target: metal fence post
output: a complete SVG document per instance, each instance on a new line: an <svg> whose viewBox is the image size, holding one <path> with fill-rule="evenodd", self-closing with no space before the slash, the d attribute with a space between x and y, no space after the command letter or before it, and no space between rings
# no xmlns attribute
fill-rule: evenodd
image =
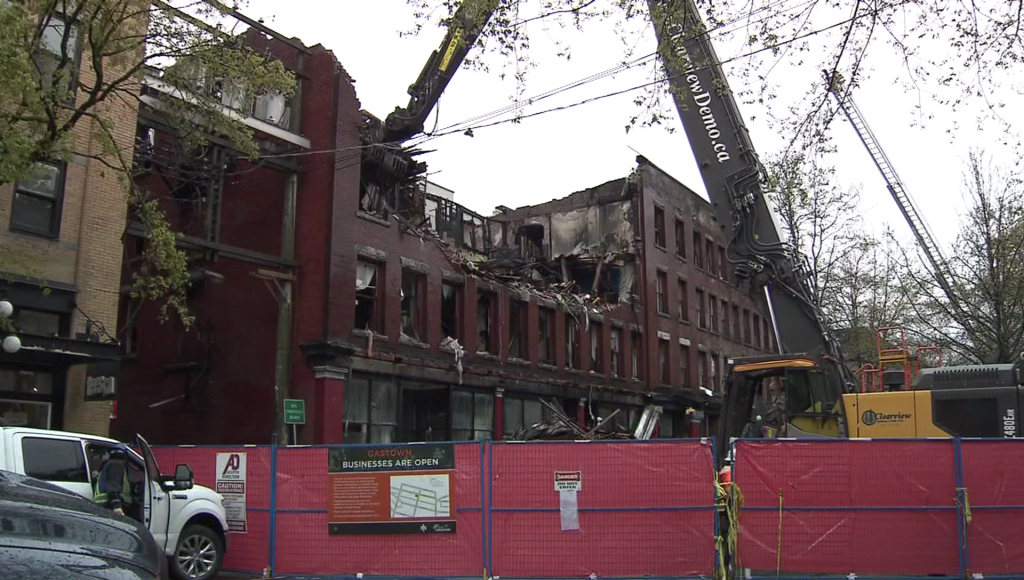
<svg viewBox="0 0 1024 580"><path fill-rule="evenodd" d="M489 577L494 577L493 560L493 538L494 538L492 521L493 499L493 463L494 451L493 442L488 441L488 458L487 491L486 508L487 530L486 535L487 557L486 564L488 571Z"/></svg>
<svg viewBox="0 0 1024 580"><path fill-rule="evenodd" d="M275 575L276 563L276 526L277 504L277 470L278 448L275 441L271 446L270 471L270 495L269 518L269 570L271 578Z"/></svg>
<svg viewBox="0 0 1024 580"><path fill-rule="evenodd" d="M965 483L962 450L961 440L958 436L953 438L954 454L954 466L956 482L955 500L957 507L958 547L960 566L960 576L965 578L970 566L969 559L967 522L965 509L967 498L967 494L965 490Z"/></svg>
<svg viewBox="0 0 1024 580"><path fill-rule="evenodd" d="M484 465L484 461L489 440L480 440L480 458L479 467L480 489L481 548L482 562L484 570L484 578L490 577L487 559L487 544L486 515L487 503L485 491L486 487Z"/></svg>

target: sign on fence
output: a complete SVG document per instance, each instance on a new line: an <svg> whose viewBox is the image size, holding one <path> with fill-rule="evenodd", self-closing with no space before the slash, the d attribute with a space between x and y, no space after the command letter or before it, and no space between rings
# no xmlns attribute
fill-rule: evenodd
<svg viewBox="0 0 1024 580"><path fill-rule="evenodd" d="M229 532L236 533L247 533L246 504L246 494L247 462L246 453L217 453L216 460L216 491L223 496L223 505L225 509Z"/></svg>
<svg viewBox="0 0 1024 580"><path fill-rule="evenodd" d="M570 472L560 472L556 471L554 474L555 491L580 491L582 484L582 475L580 471Z"/></svg>
<svg viewBox="0 0 1024 580"><path fill-rule="evenodd" d="M417 445L398 445L378 447L331 448L328 457L328 486L329 534L455 533L456 529L452 484L455 468L454 446L450 443Z"/></svg>

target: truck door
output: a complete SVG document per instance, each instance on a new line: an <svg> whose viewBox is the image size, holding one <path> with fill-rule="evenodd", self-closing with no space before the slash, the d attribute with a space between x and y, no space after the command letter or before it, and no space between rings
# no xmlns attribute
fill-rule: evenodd
<svg viewBox="0 0 1024 580"><path fill-rule="evenodd" d="M79 439L39 433L16 433L13 438L14 443L15 467L18 473L55 484L92 501L93 494L83 447L83 442Z"/></svg>
<svg viewBox="0 0 1024 580"><path fill-rule="evenodd" d="M170 494L164 489L162 475L149 445L142 436L137 436L136 443L145 462L147 478L147 486L151 508L148 527L161 549L167 550L169 532L168 527L170 520Z"/></svg>

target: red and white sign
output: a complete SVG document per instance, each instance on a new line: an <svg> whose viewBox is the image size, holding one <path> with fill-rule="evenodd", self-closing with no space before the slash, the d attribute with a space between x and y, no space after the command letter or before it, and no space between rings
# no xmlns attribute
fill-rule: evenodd
<svg viewBox="0 0 1024 580"><path fill-rule="evenodd" d="M554 491L580 491L582 486L582 475L580 471L573 472L554 472Z"/></svg>

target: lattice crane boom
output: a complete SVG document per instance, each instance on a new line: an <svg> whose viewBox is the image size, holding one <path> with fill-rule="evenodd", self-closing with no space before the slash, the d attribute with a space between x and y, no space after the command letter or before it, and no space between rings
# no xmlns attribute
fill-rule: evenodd
<svg viewBox="0 0 1024 580"><path fill-rule="evenodd" d="M858 137L867 150L872 160L882 175L893 198L908 224L928 262L936 280L949 300L956 305L958 301L952 287L953 278L940 248L908 191L906 189L864 117L849 94L844 94L844 90L840 79L831 77L829 71L824 72L829 92L834 96L839 106L853 127Z"/></svg>

